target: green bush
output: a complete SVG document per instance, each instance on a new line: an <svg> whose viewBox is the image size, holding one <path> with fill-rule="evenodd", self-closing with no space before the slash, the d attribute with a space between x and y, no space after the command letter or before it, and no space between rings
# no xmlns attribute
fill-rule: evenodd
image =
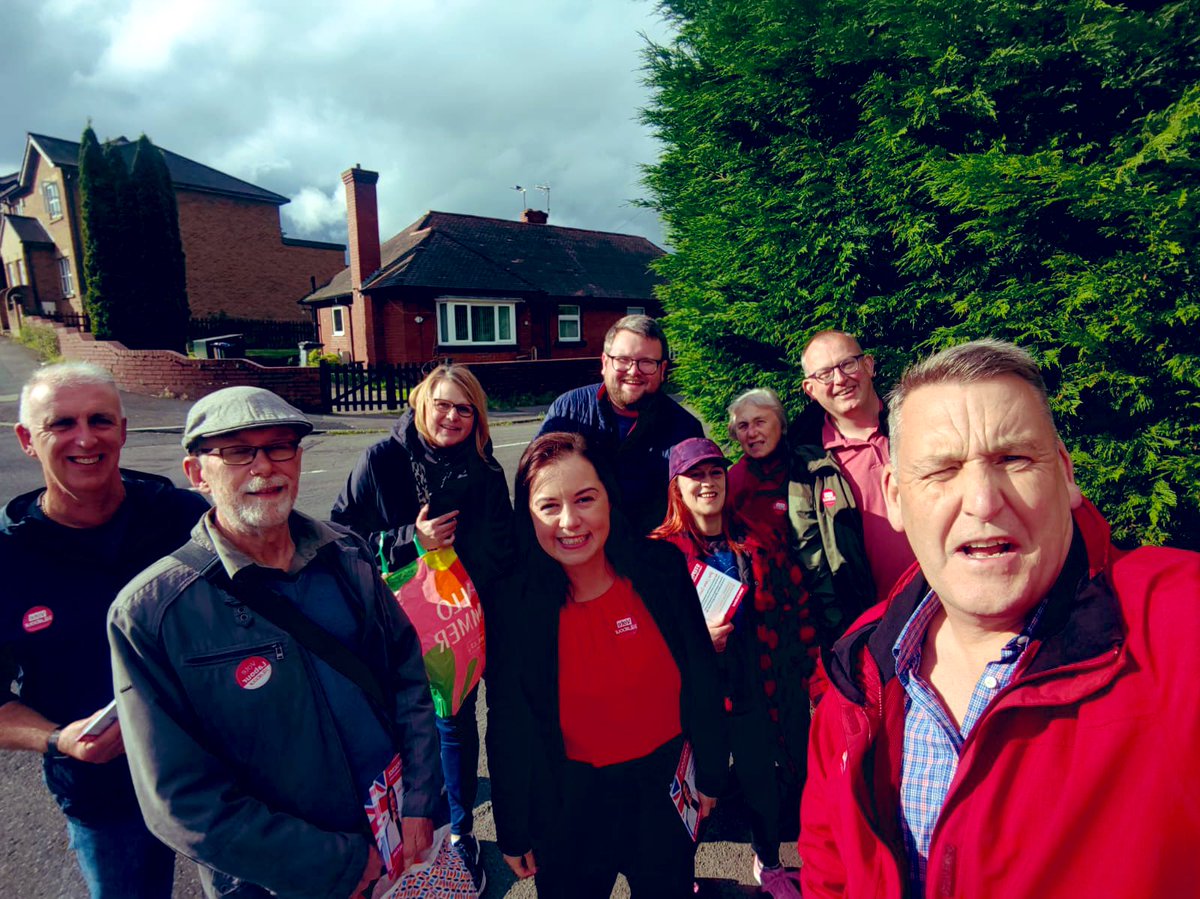
<svg viewBox="0 0 1200 899"><path fill-rule="evenodd" d="M333 365L338 365L342 364L341 356L336 353L330 352L323 352L318 349L312 349L308 355L308 362L310 366L315 366L323 363Z"/></svg>
<svg viewBox="0 0 1200 899"><path fill-rule="evenodd" d="M43 362L56 362L61 361L62 357L55 329L51 326L31 323L25 320L16 338L17 342L34 351Z"/></svg>
<svg viewBox="0 0 1200 899"><path fill-rule="evenodd" d="M648 47L646 73L655 95L645 115L666 148L645 176L675 252L659 261L668 330L678 354L674 383L714 422L736 391L752 386L774 386L795 413L802 404L800 352L813 331L835 326L858 334L892 376L906 363L950 344L985 336L1009 339L1031 350L1045 369L1055 411L1085 493L1101 507L1122 540L1200 547L1200 196L1195 187L1200 158L1200 5L1194 3L1001 0L813 0L665 0L661 8L678 29L669 45Z"/></svg>

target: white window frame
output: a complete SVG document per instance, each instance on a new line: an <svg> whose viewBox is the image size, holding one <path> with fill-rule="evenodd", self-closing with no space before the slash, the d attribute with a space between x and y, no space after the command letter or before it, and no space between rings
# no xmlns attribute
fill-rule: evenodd
<svg viewBox="0 0 1200 899"><path fill-rule="evenodd" d="M69 257L64 256L57 259L62 295L65 298L75 296L75 291L72 266Z"/></svg>
<svg viewBox="0 0 1200 899"><path fill-rule="evenodd" d="M63 217L61 193L57 183L53 181L48 180L43 182L43 196L45 201L48 214L53 221Z"/></svg>
<svg viewBox="0 0 1200 899"><path fill-rule="evenodd" d="M347 307L343 306L331 306L331 328L332 336L345 336L345 316Z"/></svg>
<svg viewBox="0 0 1200 899"><path fill-rule="evenodd" d="M559 305L557 319L558 341L566 343L577 343L582 342L581 306L574 304L569 305ZM568 323L574 323L575 336L565 336L563 326ZM573 314L564 310L574 310Z"/></svg>
<svg viewBox="0 0 1200 899"><path fill-rule="evenodd" d="M483 300L474 298L452 297L439 297L436 302L436 311L438 344L442 346L463 346L468 347L491 346L512 346L516 344L516 300L510 299ZM494 317L494 331L496 339L488 341L474 339L472 322L471 307L492 308ZM460 307L467 307L466 319L467 335L465 339L457 334L456 311ZM506 338L501 337L501 314L507 314L510 335ZM453 330L455 335L447 332Z"/></svg>

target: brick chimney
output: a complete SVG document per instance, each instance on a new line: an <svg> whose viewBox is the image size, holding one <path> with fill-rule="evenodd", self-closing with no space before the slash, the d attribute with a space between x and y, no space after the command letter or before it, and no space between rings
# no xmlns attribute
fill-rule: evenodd
<svg viewBox="0 0 1200 899"><path fill-rule="evenodd" d="M366 170L357 165L347 170L341 176L346 189L349 249L352 286L357 291L365 280L380 269L381 255L376 187L379 176L377 172Z"/></svg>
<svg viewBox="0 0 1200 899"><path fill-rule="evenodd" d="M547 223L548 219L548 211L526 208L522 214L521 220L526 223L531 224L543 225Z"/></svg>

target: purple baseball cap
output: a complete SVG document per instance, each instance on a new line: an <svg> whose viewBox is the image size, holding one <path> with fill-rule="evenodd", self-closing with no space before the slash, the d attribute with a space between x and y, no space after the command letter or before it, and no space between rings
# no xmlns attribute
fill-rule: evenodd
<svg viewBox="0 0 1200 899"><path fill-rule="evenodd" d="M727 469L731 464L716 443L706 438L689 438L677 444L671 449L669 459L669 479L673 479L699 463L707 461L717 461Z"/></svg>

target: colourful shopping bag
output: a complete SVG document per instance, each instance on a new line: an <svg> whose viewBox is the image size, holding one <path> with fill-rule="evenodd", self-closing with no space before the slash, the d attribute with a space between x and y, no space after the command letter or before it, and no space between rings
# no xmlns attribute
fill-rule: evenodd
<svg viewBox="0 0 1200 899"><path fill-rule="evenodd" d="M479 682L483 672L485 656L485 633L482 608L474 585L453 548L443 547L423 554L402 569L389 573L385 563L384 578L419 635L436 714L444 718L456 714L469 693Z"/></svg>

